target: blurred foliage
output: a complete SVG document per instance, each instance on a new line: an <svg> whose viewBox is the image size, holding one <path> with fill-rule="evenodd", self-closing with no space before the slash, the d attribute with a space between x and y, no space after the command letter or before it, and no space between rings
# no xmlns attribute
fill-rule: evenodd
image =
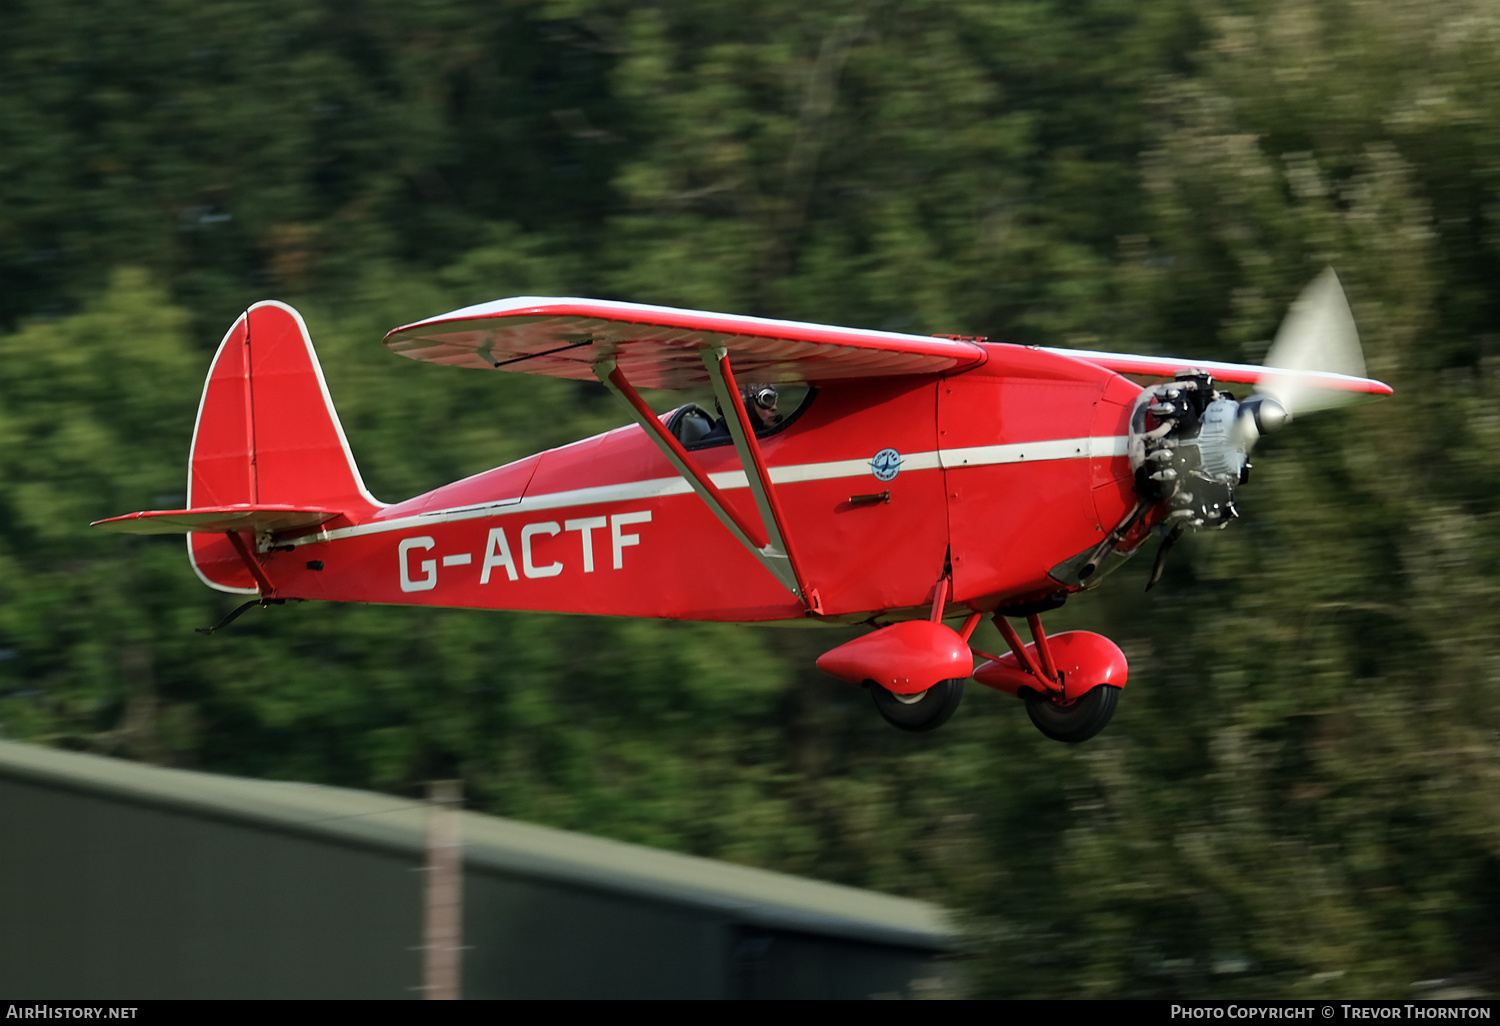
<svg viewBox="0 0 1500 1026"><path fill-rule="evenodd" d="M504 5L376 0L91 3L0 4L0 729L5 735L167 764L409 792L431 777L462 776L477 809L940 901L958 910L972 938L974 992L1000 996L1412 996L1418 980L1490 992L1500 987L1500 549L1499 390L1500 10L1483 0L863 2L535 0ZM440 610L307 605L255 611L212 639L192 633L231 607L192 576L177 539L93 536L88 520L179 502L192 418L211 347L238 310L267 294L295 301L306 315L357 458L375 494L396 499L625 420L600 390L560 381L468 375L387 358L376 342L389 327L463 304L514 294L587 294L886 328L1257 362L1298 289L1330 263L1341 273L1373 373L1396 386L1395 399L1320 416L1263 442L1234 527L1184 542L1149 598L1139 564L1050 620L1109 633L1127 649L1134 677L1111 730L1076 749L1044 740L1003 696L975 693L941 732L903 736L880 724L864 696L811 670L812 658L850 634Z"/></svg>

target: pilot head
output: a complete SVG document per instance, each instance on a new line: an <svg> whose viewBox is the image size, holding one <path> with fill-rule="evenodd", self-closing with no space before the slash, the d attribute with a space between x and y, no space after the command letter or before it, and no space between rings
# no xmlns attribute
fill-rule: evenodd
<svg viewBox="0 0 1500 1026"><path fill-rule="evenodd" d="M783 418L777 411L778 393L772 384L749 384L741 387L741 395L752 422L757 431L772 427L780 423Z"/></svg>

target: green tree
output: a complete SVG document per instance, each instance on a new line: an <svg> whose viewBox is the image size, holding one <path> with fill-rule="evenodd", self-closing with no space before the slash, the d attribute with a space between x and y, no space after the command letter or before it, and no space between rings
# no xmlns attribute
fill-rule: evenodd
<svg viewBox="0 0 1500 1026"><path fill-rule="evenodd" d="M989 894L990 984L997 992L1153 996L1411 996L1414 981L1487 971L1494 952L1496 833L1488 792L1498 764L1493 585L1487 572L1494 524L1490 379L1482 302L1460 301L1493 257L1474 234L1494 194L1456 155L1482 145L1441 96L1479 97L1498 69L1492 53L1474 50L1492 17L1474 7L1335 5L1259 6L1251 16L1221 17L1202 61L1205 74L1164 87L1156 102L1156 145L1143 161L1151 214L1147 233L1125 241L1118 269L1128 347L1258 361L1288 300L1326 263L1339 268L1361 328L1371 372L1397 386L1396 399L1297 423L1262 443L1242 505L1248 520L1179 554L1160 592L1111 614L1141 654L1119 731L1065 771L1071 787L1047 837L1029 839L1046 856L1009 861L1022 872L1010 889ZM1040 798L994 800L989 828L1000 860Z"/></svg>

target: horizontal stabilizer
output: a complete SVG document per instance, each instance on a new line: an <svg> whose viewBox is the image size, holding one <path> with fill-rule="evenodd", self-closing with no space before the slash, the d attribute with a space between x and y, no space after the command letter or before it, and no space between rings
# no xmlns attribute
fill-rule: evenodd
<svg viewBox="0 0 1500 1026"><path fill-rule="evenodd" d="M252 532L279 532L317 526L341 515L341 510L300 508L284 505L263 505L238 504L225 506L203 507L181 510L159 510L136 512L95 522L91 526L116 533L139 534L160 534Z"/></svg>

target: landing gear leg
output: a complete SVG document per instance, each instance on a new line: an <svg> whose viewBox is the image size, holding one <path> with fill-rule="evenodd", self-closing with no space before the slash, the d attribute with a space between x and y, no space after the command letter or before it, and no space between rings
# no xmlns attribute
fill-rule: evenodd
<svg viewBox="0 0 1500 1026"><path fill-rule="evenodd" d="M1039 731L1049 738L1066 743L1078 743L1092 738L1108 725L1117 707L1121 688L1102 683L1070 700L1067 693L1065 671L1059 669L1037 612L1026 612L1026 617L1033 639L1032 646L1025 646L1002 612L994 616L994 623L1011 649L1019 668L1031 676L1031 681L1014 692L1025 701L1028 715Z"/></svg>
<svg viewBox="0 0 1500 1026"><path fill-rule="evenodd" d="M904 731L921 732L933 730L947 722L959 705L963 695L965 677L955 677L939 680L926 690L914 693L899 693L881 685L880 680L867 676L863 682L870 691L877 710L888 723ZM946 672L969 672L972 667L972 654L966 645L982 615L971 612L960 631L956 633L941 625L942 618L951 590L951 571L946 568L935 586L928 624L903 624L884 629L888 632L905 632L913 643L902 647L900 653L909 657L913 648L920 651L924 643L951 655ZM888 665L881 668L888 674L884 679L900 676L905 681L905 674L892 674ZM849 670L839 674L850 680Z"/></svg>

